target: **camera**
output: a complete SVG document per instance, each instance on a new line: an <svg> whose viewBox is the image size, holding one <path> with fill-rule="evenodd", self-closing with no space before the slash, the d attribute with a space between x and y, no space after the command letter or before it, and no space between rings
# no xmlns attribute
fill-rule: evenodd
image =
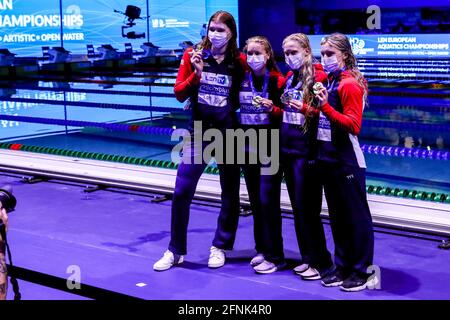
<svg viewBox="0 0 450 320"><path fill-rule="evenodd" d="M128 5L126 8L125 12L117 11L119 10L114 10L114 12L119 13L127 17L128 22L126 22L124 26L120 27L122 28L122 37L126 38L131 39L145 38L145 33L132 31L125 33L125 29L131 28L137 24L133 20L140 19L144 19L140 17L141 9L138 7L132 5Z"/></svg>
<svg viewBox="0 0 450 320"><path fill-rule="evenodd" d="M0 248L0 252L2 256L0 262L5 267L5 263L6 249L9 259L10 265L7 267L6 272L1 272L0 275L4 290L0 290L0 300L6 299L6 285L8 273L9 273L10 281L13 289L14 295L14 300L21 300L21 295L18 282L16 276L12 273L10 268L14 268L12 261L11 253L10 248L8 244L6 233L6 229L2 219L0 219L0 233L1 237ZM0 200L2 208L4 208L7 213L14 211L17 201L15 197L12 192L12 188L10 185L6 185L0 188Z"/></svg>
<svg viewBox="0 0 450 320"><path fill-rule="evenodd" d="M6 211L8 213L13 212L15 208L17 203L17 201L15 197L12 193L12 187L8 185L7 185L0 188L0 201L2 206ZM2 223L0 219L0 224Z"/></svg>

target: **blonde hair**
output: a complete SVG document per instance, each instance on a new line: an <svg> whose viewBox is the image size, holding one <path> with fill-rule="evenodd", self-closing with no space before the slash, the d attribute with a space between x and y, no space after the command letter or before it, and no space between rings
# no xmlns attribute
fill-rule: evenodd
<svg viewBox="0 0 450 320"><path fill-rule="evenodd" d="M254 36L246 40L246 45L243 50L246 55L248 49L248 45L253 42L259 44L263 47L265 52L269 55L269 59L267 61L267 69L271 71L273 70L278 72L280 71L276 63L275 56L271 45L269 41L266 37L262 36Z"/></svg>
<svg viewBox="0 0 450 320"><path fill-rule="evenodd" d="M314 98L314 96L312 92L312 88L315 82L315 73L313 63L314 62L311 48L309 39L305 34L301 33L295 33L288 36L283 40L282 46L283 50L287 42L292 41L296 42L305 50L306 54L304 58L302 69L302 76L301 80L302 82L303 102L309 105L312 105ZM306 112L307 120L313 116L312 112Z"/></svg>
<svg viewBox="0 0 450 320"><path fill-rule="evenodd" d="M363 97L363 101L367 103L367 98L368 92L367 83L363 75L359 70L357 66L357 61L355 56L354 56L350 42L347 36L343 34L339 33L334 33L324 37L321 42L321 46L327 43L338 50L343 54L345 67L356 80L361 87L363 88L364 92Z"/></svg>

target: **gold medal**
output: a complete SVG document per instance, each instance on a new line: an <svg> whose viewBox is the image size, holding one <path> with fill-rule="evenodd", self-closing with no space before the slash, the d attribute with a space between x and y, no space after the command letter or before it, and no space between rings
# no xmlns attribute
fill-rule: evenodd
<svg viewBox="0 0 450 320"><path fill-rule="evenodd" d="M197 47L196 45L195 51L197 52L201 52L203 49L202 45L198 45Z"/></svg>
<svg viewBox="0 0 450 320"><path fill-rule="evenodd" d="M259 107L262 103L262 99L264 99L260 96L254 96L252 100L252 105L256 107Z"/></svg>
<svg viewBox="0 0 450 320"><path fill-rule="evenodd" d="M290 100L292 100L292 95L290 91L286 91L288 92L284 92L281 96L281 102L284 104L289 104Z"/></svg>
<svg viewBox="0 0 450 320"><path fill-rule="evenodd" d="M325 88L321 82L316 82L313 87L313 89L314 95L318 95L319 94L321 90Z"/></svg>
<svg viewBox="0 0 450 320"><path fill-rule="evenodd" d="M211 51L205 48L200 44L199 44L194 47L194 52L197 53L201 53L202 59L204 60L208 59L211 55Z"/></svg>

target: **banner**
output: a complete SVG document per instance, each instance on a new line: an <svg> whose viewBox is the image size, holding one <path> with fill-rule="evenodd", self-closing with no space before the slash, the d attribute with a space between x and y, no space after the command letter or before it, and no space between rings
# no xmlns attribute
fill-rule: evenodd
<svg viewBox="0 0 450 320"><path fill-rule="evenodd" d="M41 56L41 46L60 46L61 40L61 22L63 26L63 39L64 48L74 53L86 54L86 44L91 44L97 47L103 44L109 44L123 52L125 43L131 43L134 50L140 50L140 45L148 40L163 49L177 49L182 41L190 41L195 43L201 40L201 33L203 26L210 17L206 15L219 8L217 6L226 2L224 9L231 12L238 21L237 0L220 1L216 0L117 0L62 0L62 22L60 15L60 0L0 0L0 48L5 48L20 56ZM134 25L130 27L128 17L123 14L129 4L140 9L140 18L133 20ZM125 25L124 34L145 35L137 38L122 36L122 29Z"/></svg>
<svg viewBox="0 0 450 320"><path fill-rule="evenodd" d="M357 58L385 58L402 59L406 58L411 59L422 58L449 58L450 54L450 39L449 34L409 34L405 35L387 34L379 35L348 35L352 45L352 49ZM323 35L311 35L309 37L313 51L314 56L320 56L320 45Z"/></svg>
<svg viewBox="0 0 450 320"><path fill-rule="evenodd" d="M0 48L6 48L18 55L24 56L33 53L36 55L41 52L41 46L59 46L60 42L60 29L61 21L59 11L59 0L41 0L37 1L23 0L0 0ZM84 23L83 17L75 12L66 12L63 16L63 24L66 26L82 26Z"/></svg>

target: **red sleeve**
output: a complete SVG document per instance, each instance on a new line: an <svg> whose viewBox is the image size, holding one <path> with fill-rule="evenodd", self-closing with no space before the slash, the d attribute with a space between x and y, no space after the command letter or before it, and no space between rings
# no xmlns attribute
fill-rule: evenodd
<svg viewBox="0 0 450 320"><path fill-rule="evenodd" d="M192 65L190 61L190 57L188 53L193 50L190 48L184 52L180 65L175 84L174 89L175 96L178 101L183 102L188 98L189 98L191 94L193 89L198 85L200 81L200 77L197 76Z"/></svg>
<svg viewBox="0 0 450 320"><path fill-rule="evenodd" d="M321 107L321 111L325 114L330 121L335 123L344 130L354 135L358 135L360 131L362 122L363 102L363 90L353 78L348 78L342 80L338 88L338 92L343 108L343 113L336 111L332 106L327 103Z"/></svg>

